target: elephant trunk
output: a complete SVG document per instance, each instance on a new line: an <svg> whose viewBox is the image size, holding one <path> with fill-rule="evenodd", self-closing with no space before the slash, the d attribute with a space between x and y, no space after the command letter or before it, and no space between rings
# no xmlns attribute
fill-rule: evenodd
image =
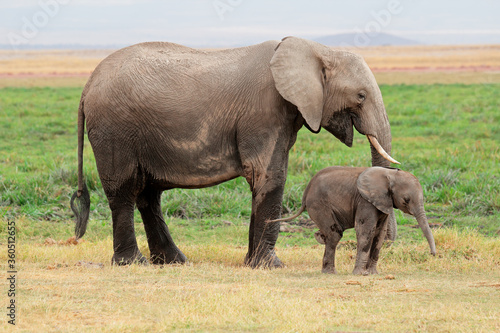
<svg viewBox="0 0 500 333"><path fill-rule="evenodd" d="M427 240L430 247L431 253L434 256L436 252L435 241L428 223L428 221L425 213L422 208L419 212L419 213L415 215L415 217L423 233Z"/></svg>

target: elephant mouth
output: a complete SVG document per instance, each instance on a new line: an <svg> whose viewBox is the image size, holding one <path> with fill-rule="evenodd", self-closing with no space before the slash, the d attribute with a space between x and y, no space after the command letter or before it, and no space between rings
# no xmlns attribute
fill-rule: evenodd
<svg viewBox="0 0 500 333"><path fill-rule="evenodd" d="M359 124L359 117L350 109L346 109L337 112L336 116L329 119L327 125L323 126L325 129L336 137L348 147L352 147L353 142L354 128L361 134L366 136L371 144L383 158L394 164L401 164L391 157L380 144L377 139L376 136L368 134L361 130Z"/></svg>
<svg viewBox="0 0 500 333"><path fill-rule="evenodd" d="M336 116L329 119L327 125L323 127L348 147L352 147L353 141L354 130L353 129L354 125L351 111L349 109L345 109L337 112Z"/></svg>

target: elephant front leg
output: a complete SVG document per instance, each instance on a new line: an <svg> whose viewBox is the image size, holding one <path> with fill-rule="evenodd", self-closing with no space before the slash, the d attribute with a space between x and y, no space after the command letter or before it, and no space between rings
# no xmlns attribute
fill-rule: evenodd
<svg viewBox="0 0 500 333"><path fill-rule="evenodd" d="M266 220L276 219L280 217L284 187L284 179L280 181L271 177L264 177L267 181L254 185L252 191L252 211L249 234L249 248L245 260L245 264L254 268L260 266L272 268L275 267L283 267L284 265L277 256L274 249L279 233L279 223L266 223Z"/></svg>
<svg viewBox="0 0 500 333"><path fill-rule="evenodd" d="M355 266L352 274L359 275L368 275L370 274L367 269L369 263L372 246L375 235L378 217L378 210L369 203L367 202L361 202L358 206L355 219L355 228L357 240L357 252Z"/></svg>
<svg viewBox="0 0 500 333"><path fill-rule="evenodd" d="M367 272L370 274L378 274L377 265L379 257L380 251L386 238L388 230L389 220L388 216L382 216L379 220L376 227L375 236L372 243L372 248L371 248L369 260L367 266Z"/></svg>
<svg viewBox="0 0 500 333"><path fill-rule="evenodd" d="M151 263L163 265L163 264L184 263L188 260L182 252L175 244L169 232L168 227L165 223L161 209L161 191L150 189L146 189L139 195L136 203L142 217L146 233L151 256Z"/></svg>

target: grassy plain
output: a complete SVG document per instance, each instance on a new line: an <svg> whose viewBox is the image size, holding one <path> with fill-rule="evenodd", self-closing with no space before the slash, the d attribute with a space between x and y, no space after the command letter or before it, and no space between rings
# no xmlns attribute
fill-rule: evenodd
<svg viewBox="0 0 500 333"><path fill-rule="evenodd" d="M176 239L190 259L188 265L165 267L114 267L108 264L112 240L110 236L100 237L92 236L79 246L49 245L30 239L19 241L19 331L72 332L102 331L111 332L227 331L232 332L323 332L345 331L400 332L492 332L500 330L498 302L500 287L498 268L500 251L498 239L484 237L471 230L443 229L434 231L439 254L435 257L430 256L424 242L411 243L398 242L384 252L380 263L381 275L366 277L353 276L349 273L354 266L355 248L347 243L337 252L339 275L333 276L319 273L323 248L309 240L301 245L288 247L282 239L278 247L278 254L287 264L287 268L276 270L250 269L241 265L245 250L247 227L233 218L234 226L195 231L171 221ZM139 239L143 251L147 249L144 234L140 232ZM18 219L19 228L33 224L30 220Z"/></svg>
<svg viewBox="0 0 500 333"><path fill-rule="evenodd" d="M190 260L189 265L165 267L114 267L110 265L112 250L110 215L95 167L95 162L89 143L85 148L85 175L91 191L91 220L84 241L76 246L66 244L74 229L68 199L76 187L76 117L81 85L66 87L2 88L0 94L0 244L7 242L7 221L15 221L17 226L18 312L18 331L83 331L134 332L147 331L380 331L491 332L500 330L498 301L500 294L500 122L498 84L404 85L385 85L381 87L392 128L394 157L404 163L400 167L415 174L423 184L429 221L439 228L433 230L439 255L432 257L414 219L398 212L399 234L397 241L382 252L379 276L359 277L351 275L355 257L354 232L347 231L337 256L339 276L327 276L320 273L323 248L314 241L312 228L305 223L308 214L281 233L277 247L278 254L288 267L278 270L251 270L242 265L246 251L251 198L245 181L241 178L204 190L173 190L163 194L163 210L174 238ZM304 187L315 172L329 165L365 166L370 164L369 147L364 137L356 135L353 148L347 148L327 133L311 134L304 128L291 152L288 180L283 204L285 215L298 209ZM136 213L136 231L141 250L148 255L147 243L140 216ZM1 271L7 272L7 253L6 249L0 253ZM7 326L5 317L0 324L2 329Z"/></svg>

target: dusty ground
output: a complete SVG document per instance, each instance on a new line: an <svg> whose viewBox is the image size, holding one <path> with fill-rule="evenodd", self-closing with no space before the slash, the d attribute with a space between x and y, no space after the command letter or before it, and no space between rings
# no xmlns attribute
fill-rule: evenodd
<svg viewBox="0 0 500 333"><path fill-rule="evenodd" d="M471 45L467 46L392 46L357 48L349 48L348 50L363 55L375 74L377 81L381 84L466 83L500 83L500 45ZM83 86L90 74L100 61L115 50L55 50L15 51L1 50L0 55L0 87L15 86Z"/></svg>

